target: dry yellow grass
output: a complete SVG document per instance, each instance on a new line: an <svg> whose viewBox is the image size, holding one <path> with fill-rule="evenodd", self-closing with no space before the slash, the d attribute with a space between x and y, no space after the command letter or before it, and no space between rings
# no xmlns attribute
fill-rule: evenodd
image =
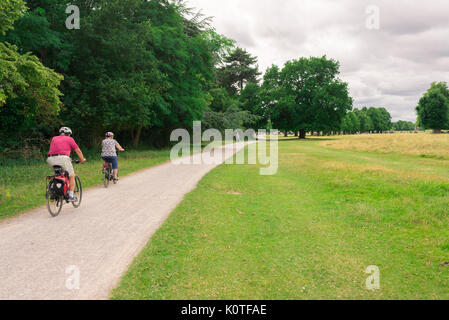
<svg viewBox="0 0 449 320"><path fill-rule="evenodd" d="M342 150L376 152L386 154L396 153L403 154L444 159L449 159L449 135L417 134L386 134L374 135L363 135L345 136L337 137L331 140L320 142L320 146Z"/></svg>

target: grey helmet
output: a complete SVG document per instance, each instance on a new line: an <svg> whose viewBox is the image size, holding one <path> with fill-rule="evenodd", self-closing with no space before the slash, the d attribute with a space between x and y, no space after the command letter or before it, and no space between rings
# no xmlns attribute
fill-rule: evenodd
<svg viewBox="0 0 449 320"><path fill-rule="evenodd" d="M72 135L72 130L70 128L66 127L63 127L59 130L60 134L71 135Z"/></svg>

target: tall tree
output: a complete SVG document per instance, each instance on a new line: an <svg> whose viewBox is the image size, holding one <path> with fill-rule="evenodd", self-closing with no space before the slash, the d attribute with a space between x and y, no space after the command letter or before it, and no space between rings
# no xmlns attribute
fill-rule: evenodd
<svg viewBox="0 0 449 320"><path fill-rule="evenodd" d="M353 134L360 131L360 120L356 112L350 112L343 118L342 122L341 129L345 134Z"/></svg>
<svg viewBox="0 0 449 320"><path fill-rule="evenodd" d="M58 0L28 0L27 5L30 9L16 23L14 29L7 33L5 40L18 46L20 53L24 53L31 52L37 56L43 64L61 73L67 70L69 64L73 46L65 25L67 1Z"/></svg>
<svg viewBox="0 0 449 320"><path fill-rule="evenodd" d="M367 112L372 121L373 125L375 131L379 133L390 130L392 128L391 117L390 113L384 108L378 108L372 107L367 110Z"/></svg>
<svg viewBox="0 0 449 320"><path fill-rule="evenodd" d="M256 113L263 117L264 121L269 122L270 126L274 125L273 124L273 114L279 101L280 87L280 70L278 66L274 65L267 69L264 75L263 80L260 91L260 110Z"/></svg>
<svg viewBox="0 0 449 320"><path fill-rule="evenodd" d="M114 131L136 146L142 137L148 142L160 145L167 142L168 133L174 128L191 126L193 120L200 120L211 99L210 90L215 87L215 65L221 64L233 41L216 33L209 25L210 19L188 7L183 1L157 0L150 1L132 0L74 0L70 3L76 5L81 9L81 30L68 30L65 26L67 0L28 0L29 11L15 24L15 29L7 33L6 38L18 46L20 52L33 52L45 64L64 74L66 80L61 84L67 109L60 115L64 123L74 127L79 140L92 146L96 145L105 130Z"/></svg>
<svg viewBox="0 0 449 320"><path fill-rule="evenodd" d="M261 74L258 69L257 58L253 56L245 50L241 48L237 48L224 58L224 66L218 69L218 78L220 85L228 90L231 95L235 95L241 92L246 84L250 82L258 83L258 76Z"/></svg>
<svg viewBox="0 0 449 320"><path fill-rule="evenodd" d="M437 82L431 84L430 88L419 101L419 103L416 109L418 114L419 125L426 129L433 129L435 133L440 133L442 129L447 129L449 121L449 90L446 82L435 83Z"/></svg>
<svg viewBox="0 0 449 320"><path fill-rule="evenodd" d="M374 130L374 125L368 113L368 109L366 108L361 109L363 110L355 109L354 112L357 116L360 122L360 132L370 132Z"/></svg>
<svg viewBox="0 0 449 320"><path fill-rule="evenodd" d="M42 64L37 57L29 53L20 54L18 47L5 42L0 42L0 124L0 148L7 145L15 147L23 146L34 132L39 128L44 130L54 122L62 106L60 99L61 93L58 88L63 77ZM8 0L0 2L0 29L2 34L9 30L14 20L23 15L25 8L23 1Z"/></svg>
<svg viewBox="0 0 449 320"><path fill-rule="evenodd" d="M283 125L288 127L287 129L300 132L299 138L304 139L307 131L328 131L339 130L341 124L341 120L352 107L352 99L349 95L347 83L343 82L338 78L339 70L339 64L336 60L328 59L324 56L320 58L314 57L288 61L285 65L280 75L279 100L276 106L277 111L272 112L277 116L272 120L276 124L282 118Z"/></svg>

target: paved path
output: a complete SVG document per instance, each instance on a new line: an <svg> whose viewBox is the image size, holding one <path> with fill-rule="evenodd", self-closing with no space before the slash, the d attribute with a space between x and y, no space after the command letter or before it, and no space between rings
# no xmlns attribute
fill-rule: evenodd
<svg viewBox="0 0 449 320"><path fill-rule="evenodd" d="M185 195L194 189L203 176L218 165L177 165L167 163L157 167L142 171L122 179L118 185L113 185L107 190L102 187L96 187L85 192L82 205L78 210L69 205L65 205L59 217L51 218L45 206L13 219L0 223L0 299L107 299L110 291L117 283L132 261ZM221 149L232 148L232 144L215 150L215 155L219 154ZM234 151L240 151L246 144L238 143ZM76 288L78 271L79 273L79 289ZM202 155L196 155L192 157L198 159Z"/></svg>

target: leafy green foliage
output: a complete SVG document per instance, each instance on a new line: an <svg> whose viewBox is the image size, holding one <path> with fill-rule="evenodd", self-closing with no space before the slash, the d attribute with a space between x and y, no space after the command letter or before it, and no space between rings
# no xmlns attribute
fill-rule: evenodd
<svg viewBox="0 0 449 320"><path fill-rule="evenodd" d="M350 133L352 134L360 131L361 126L361 122L359 118L355 112L349 112L342 120L341 130L345 133Z"/></svg>
<svg viewBox="0 0 449 320"><path fill-rule="evenodd" d="M6 31L13 28L13 24L18 18L22 16L26 8L25 4L23 0L2 0L0 3L0 36L5 34Z"/></svg>
<svg viewBox="0 0 449 320"><path fill-rule="evenodd" d="M257 64L257 58L253 57L243 49L238 48L234 50L229 50L231 43L225 39L221 39L222 45L220 50L214 50L222 53L218 55L219 66L216 70L215 79L215 83L216 87L210 90L209 93L211 100L209 108L204 113L204 117L203 122L207 128L215 128L221 130L228 129L246 128L250 127L254 128L259 126L263 118L259 113L260 109L260 88L258 84L257 77L259 74Z"/></svg>
<svg viewBox="0 0 449 320"><path fill-rule="evenodd" d="M305 138L305 131L330 131L339 129L341 120L352 107L352 99L349 95L348 86L337 77L339 73L339 63L324 56L320 58L314 57L288 61L280 73L276 67L271 68L269 81L276 84L277 90L265 90L264 99L266 105L271 105L274 126L286 131L301 131L301 138ZM272 79L277 74L279 79Z"/></svg>
<svg viewBox="0 0 449 320"><path fill-rule="evenodd" d="M236 95L242 91L247 83L251 82L256 83L258 82L257 78L260 74L257 64L257 58L253 56L245 50L241 48L237 48L224 58L224 65L218 69L218 81L223 88L226 88L231 95Z"/></svg>
<svg viewBox="0 0 449 320"><path fill-rule="evenodd" d="M353 134L359 132L371 132L375 131L379 133L390 130L392 128L391 117L390 113L384 108L376 108L372 107L368 109L366 107L360 110L356 109L349 113L343 118L341 126L341 131L347 134Z"/></svg>
<svg viewBox="0 0 449 320"><path fill-rule="evenodd" d="M137 145L143 136L146 142L155 145L167 143L167 133L178 127L190 127L193 121L201 118L211 100L208 92L214 85L215 72L214 65L219 64L234 42L216 33L209 25L210 19L190 8L182 1L173 2L163 0L147 1L133 0L113 1L99 0L91 1L75 0L71 2L80 8L82 18L81 29L74 31L65 28L67 2L60 0L31 0L27 2L30 9L15 25L15 29L9 32L4 38L17 45L20 52L33 52L44 64L61 72L65 78L60 88L64 95L63 102L67 107L60 115L60 120L54 121L73 127L77 139L83 144L96 145L105 131L113 131L125 141ZM16 113L9 113L12 122L21 122ZM0 102L4 102L8 96L3 90L0 94ZM32 100L26 105L33 105Z"/></svg>
<svg viewBox="0 0 449 320"><path fill-rule="evenodd" d="M23 55L19 54L16 47L7 43L0 43L0 82L2 86L0 89L0 122L2 125L0 128L1 147L20 145L27 142L23 138L32 138L33 131L38 131L44 127L52 125L62 106L60 99L61 93L58 88L63 77L52 70L46 67L39 61L37 57L28 53Z"/></svg>
<svg viewBox="0 0 449 320"><path fill-rule="evenodd" d="M230 95L225 88L217 88L209 91L211 101L209 107L203 112L203 125L205 129L216 129L223 131L226 129L236 129L252 127L262 118L252 113L252 110L246 110L242 108L242 104L238 98ZM250 99L252 99L252 95L248 94L239 98L244 100L243 97Z"/></svg>
<svg viewBox="0 0 449 320"><path fill-rule="evenodd" d="M374 131L374 126L373 121L368 113L368 109L367 108L363 108L362 110L355 109L354 112L358 119L360 124L360 126L357 131L356 129L355 131L366 132L370 132Z"/></svg>
<svg viewBox="0 0 449 320"><path fill-rule="evenodd" d="M449 128L449 90L445 82L440 82L438 83L432 83L430 88L419 101L419 103L416 109L418 114L419 121L419 125L426 129L433 129L437 131Z"/></svg>
<svg viewBox="0 0 449 320"><path fill-rule="evenodd" d="M67 4L59 0L35 0L33 1L28 1L28 7L31 9L25 13L23 17L16 22L15 28L7 33L4 39L10 43L14 43L19 49L20 53L32 52L47 66L58 71L62 72L67 70L73 48L69 36L65 27L65 19L67 16L65 12Z"/></svg>
<svg viewBox="0 0 449 320"><path fill-rule="evenodd" d="M384 108L378 108L370 107L367 112L370 117L372 121L374 130L378 132L382 132L390 130L392 128L391 117L391 116L388 111Z"/></svg>
<svg viewBox="0 0 449 320"><path fill-rule="evenodd" d="M411 122L403 121L402 120L394 123L393 124L393 129L396 131L410 131L415 130L416 126L415 123Z"/></svg>

